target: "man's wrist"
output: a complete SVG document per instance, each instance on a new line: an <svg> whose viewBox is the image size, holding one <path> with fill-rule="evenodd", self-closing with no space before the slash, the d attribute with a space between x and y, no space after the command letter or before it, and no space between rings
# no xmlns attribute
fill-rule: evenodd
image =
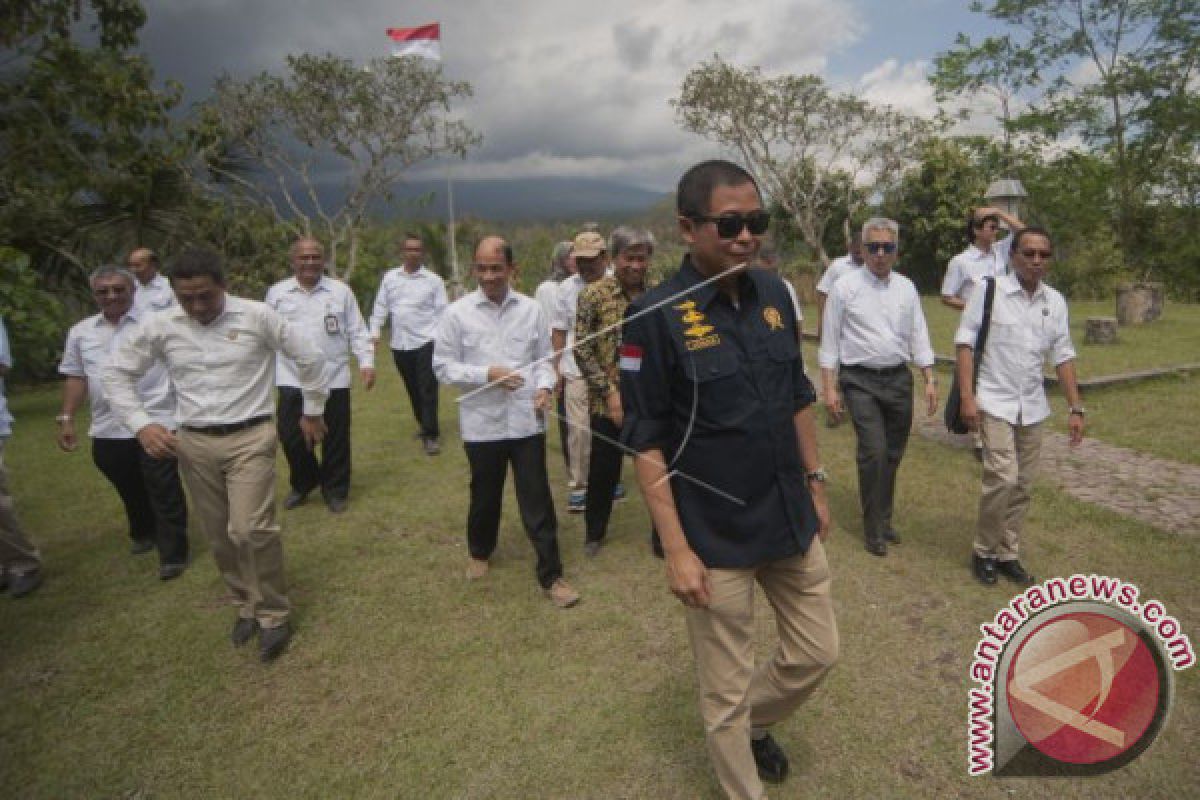
<svg viewBox="0 0 1200 800"><path fill-rule="evenodd" d="M1086 409L1081 405L1077 405L1075 406L1070 406L1068 409L1068 416L1075 416L1086 417Z"/></svg>
<svg viewBox="0 0 1200 800"><path fill-rule="evenodd" d="M61 413L55 417L55 423L62 424L69 423L73 422L73 415L68 413Z"/></svg>

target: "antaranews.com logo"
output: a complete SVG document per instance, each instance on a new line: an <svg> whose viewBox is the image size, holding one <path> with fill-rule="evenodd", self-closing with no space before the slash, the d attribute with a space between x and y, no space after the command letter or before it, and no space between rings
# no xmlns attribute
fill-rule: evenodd
<svg viewBox="0 0 1200 800"><path fill-rule="evenodd" d="M1028 588L997 613L992 622L979 626L983 635L974 652L968 706L968 771L970 775L1027 776L1100 774L1120 768L1142 754L1165 724L1174 693L1174 673L1195 664L1194 649L1178 621L1157 601L1139 602L1139 588L1113 577L1076 574L1068 578L1055 578Z"/></svg>

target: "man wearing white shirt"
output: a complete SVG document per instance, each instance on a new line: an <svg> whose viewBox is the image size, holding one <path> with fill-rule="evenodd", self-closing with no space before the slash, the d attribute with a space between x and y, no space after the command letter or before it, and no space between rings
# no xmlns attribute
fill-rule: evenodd
<svg viewBox="0 0 1200 800"><path fill-rule="evenodd" d="M485 577L497 542L505 477L511 462L521 519L537 555L537 581L554 604L564 609L577 603L580 597L563 579L557 539L557 524L546 471L544 418L555 384L548 325L537 302L510 289L515 269L511 247L500 237L488 236L476 246L473 270L479 287L450 306L441 321L435 345L434 368L440 381L465 391L458 404L461 434L471 471L471 493L467 530L470 559L466 576L473 580Z"/></svg>
<svg viewBox="0 0 1200 800"><path fill-rule="evenodd" d="M1070 338L1068 312L1063 295L1041 282L1053 257L1049 234L1041 228L1027 227L1012 234L1011 274L997 278L990 323L977 383L973 386L973 351L982 322L985 292L974 292L965 310L955 336L958 378L961 389L961 414L969 429L980 431L983 443L983 478L972 565L976 578L985 585L995 585L998 573L1021 585L1031 585L1035 580L1018 561L1019 540L1041 454L1042 424L1051 412L1044 391L1043 364L1050 357L1069 405L1068 417L1070 445L1076 446L1083 440L1084 414L1074 368L1075 352Z"/></svg>
<svg viewBox="0 0 1200 800"><path fill-rule="evenodd" d="M972 210L967 216L966 231L969 244L966 250L952 258L948 265L941 290L941 300L943 304L960 311L964 308L976 287L987 277L997 277L1007 273L1014 234L1010 235L997 242L1001 219L1015 235L1024 226L1019 219L997 208L984 207Z"/></svg>
<svg viewBox="0 0 1200 800"><path fill-rule="evenodd" d="M574 238L572 252L576 266L576 274L560 283L554 319L551 320L554 353L561 353L555 366L561 378L568 426L568 512L581 513L585 510L591 437L587 383L574 358L575 330L579 296L585 286L594 283L604 277L608 268L607 248L603 237L595 231L583 231Z"/></svg>
<svg viewBox="0 0 1200 800"><path fill-rule="evenodd" d="M210 250L187 250L174 261L170 280L180 307L151 316L122 343L104 374L104 390L114 411L153 458L177 455L199 525L210 541L215 560L232 595L239 616L229 636L235 646L243 646L259 632L260 659L267 662L281 654L291 637L290 606L285 593L282 543L276 518L275 487L276 433L271 421L276 353L283 353L295 363L305 404L300 429L311 447L320 441L326 431L322 416L326 399L324 357L306 336L265 304L227 295L220 256ZM136 393L137 380L158 360L165 361L177 394L178 435L155 421Z"/></svg>
<svg viewBox="0 0 1200 800"><path fill-rule="evenodd" d="M855 231L851 238L849 249L847 254L832 261L816 284L818 308L817 330L819 339L821 334L824 312L828 297L833 287L841 277L863 266L862 237L861 231Z"/></svg>
<svg viewBox="0 0 1200 800"><path fill-rule="evenodd" d="M912 281L892 270L897 258L899 225L891 219L871 218L861 229L866 266L839 279L831 290L824 320L819 354L826 404L830 415L839 422L847 408L856 429L858 474L866 550L876 556L887 556L887 542L899 543L900 539L892 524L896 475L909 437L913 410L911 360L923 373L928 415L936 413L938 396L932 368L934 357L920 300Z"/></svg>
<svg viewBox="0 0 1200 800"><path fill-rule="evenodd" d="M443 279L423 265L424 253L423 244L417 234L405 235L403 246L403 266L388 270L381 283L370 319L370 334L373 341L378 341L383 324L390 319L392 352L396 366L403 379L419 429L418 433L428 456L440 453L438 411L438 382L432 370L433 341L440 317L447 305L447 296Z"/></svg>
<svg viewBox="0 0 1200 800"><path fill-rule="evenodd" d="M136 291L133 298L133 309L139 313L162 311L174 305L175 299L168 280L160 272L160 262L156 253L148 248L137 248L130 253L126 264L136 280Z"/></svg>
<svg viewBox="0 0 1200 800"><path fill-rule="evenodd" d="M278 387L277 430L289 467L291 491L284 500L284 509L298 507L312 490L319 487L329 510L338 514L346 509L351 473L350 429L351 425L349 352L353 352L358 362L361 379L368 392L375 383L373 344L353 293L346 284L324 274L325 258L321 243L306 236L297 240L289 251L293 276L270 287L264 302L305 333L325 356L328 394L323 417L327 429L319 463L313 448L307 446L299 426L304 406L296 365L282 353L276 355L276 383Z"/></svg>
<svg viewBox="0 0 1200 800"><path fill-rule="evenodd" d="M7 590L14 599L28 595L38 588L42 582L41 569L42 560L39 551L28 539L15 513L3 457L6 443L11 433L12 418L7 406L4 383L4 378L14 363L4 321L0 317L0 591Z"/></svg>
<svg viewBox="0 0 1200 800"><path fill-rule="evenodd" d="M535 298L542 310L548 325L551 324L556 315L557 299L559 287L563 281L576 274L576 270L571 241L562 241L557 244L552 252L551 271L547 279L538 286L535 292ZM562 392L555 391L555 407L560 446L564 460L564 465L569 474L570 467L569 440L569 431L567 423L565 400Z"/></svg>
<svg viewBox="0 0 1200 800"><path fill-rule="evenodd" d="M102 267L91 274L90 285L100 312L74 325L68 334L59 371L65 377L60 414L55 418L58 425L57 444L67 453L79 448L73 417L86 398L90 402L91 422L87 435L91 438L93 462L118 492L124 506L134 555L158 548L160 580L170 580L182 574L188 562L187 511L176 458L152 458L142 449L133 432L116 417L104 393L103 374L123 338L139 327L151 312L134 309L135 279L131 273L118 267ZM142 375L137 385L138 397L154 422L174 432L176 398L165 364L158 360Z"/></svg>

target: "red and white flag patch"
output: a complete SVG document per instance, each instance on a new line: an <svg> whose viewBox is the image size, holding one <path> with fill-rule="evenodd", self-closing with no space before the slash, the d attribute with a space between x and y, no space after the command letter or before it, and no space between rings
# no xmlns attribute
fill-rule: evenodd
<svg viewBox="0 0 1200 800"><path fill-rule="evenodd" d="M619 351L619 369L622 371L635 372L639 372L641 367L642 362L643 350L640 346L631 344L621 344Z"/></svg>

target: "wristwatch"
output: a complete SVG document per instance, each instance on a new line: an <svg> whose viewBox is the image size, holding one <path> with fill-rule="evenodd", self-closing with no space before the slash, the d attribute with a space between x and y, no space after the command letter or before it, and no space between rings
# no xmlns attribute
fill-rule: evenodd
<svg viewBox="0 0 1200 800"><path fill-rule="evenodd" d="M823 483L827 482L828 478L826 471L822 468L818 467L819 468L806 472L805 478L810 482L814 482Z"/></svg>
<svg viewBox="0 0 1200 800"><path fill-rule="evenodd" d="M1068 410L1068 416L1073 415L1086 416L1086 409L1082 406L1071 406Z"/></svg>
<svg viewBox="0 0 1200 800"><path fill-rule="evenodd" d="M72 415L68 414L60 414L55 417L56 423L63 424L61 423L71 422L73 419Z"/></svg>

